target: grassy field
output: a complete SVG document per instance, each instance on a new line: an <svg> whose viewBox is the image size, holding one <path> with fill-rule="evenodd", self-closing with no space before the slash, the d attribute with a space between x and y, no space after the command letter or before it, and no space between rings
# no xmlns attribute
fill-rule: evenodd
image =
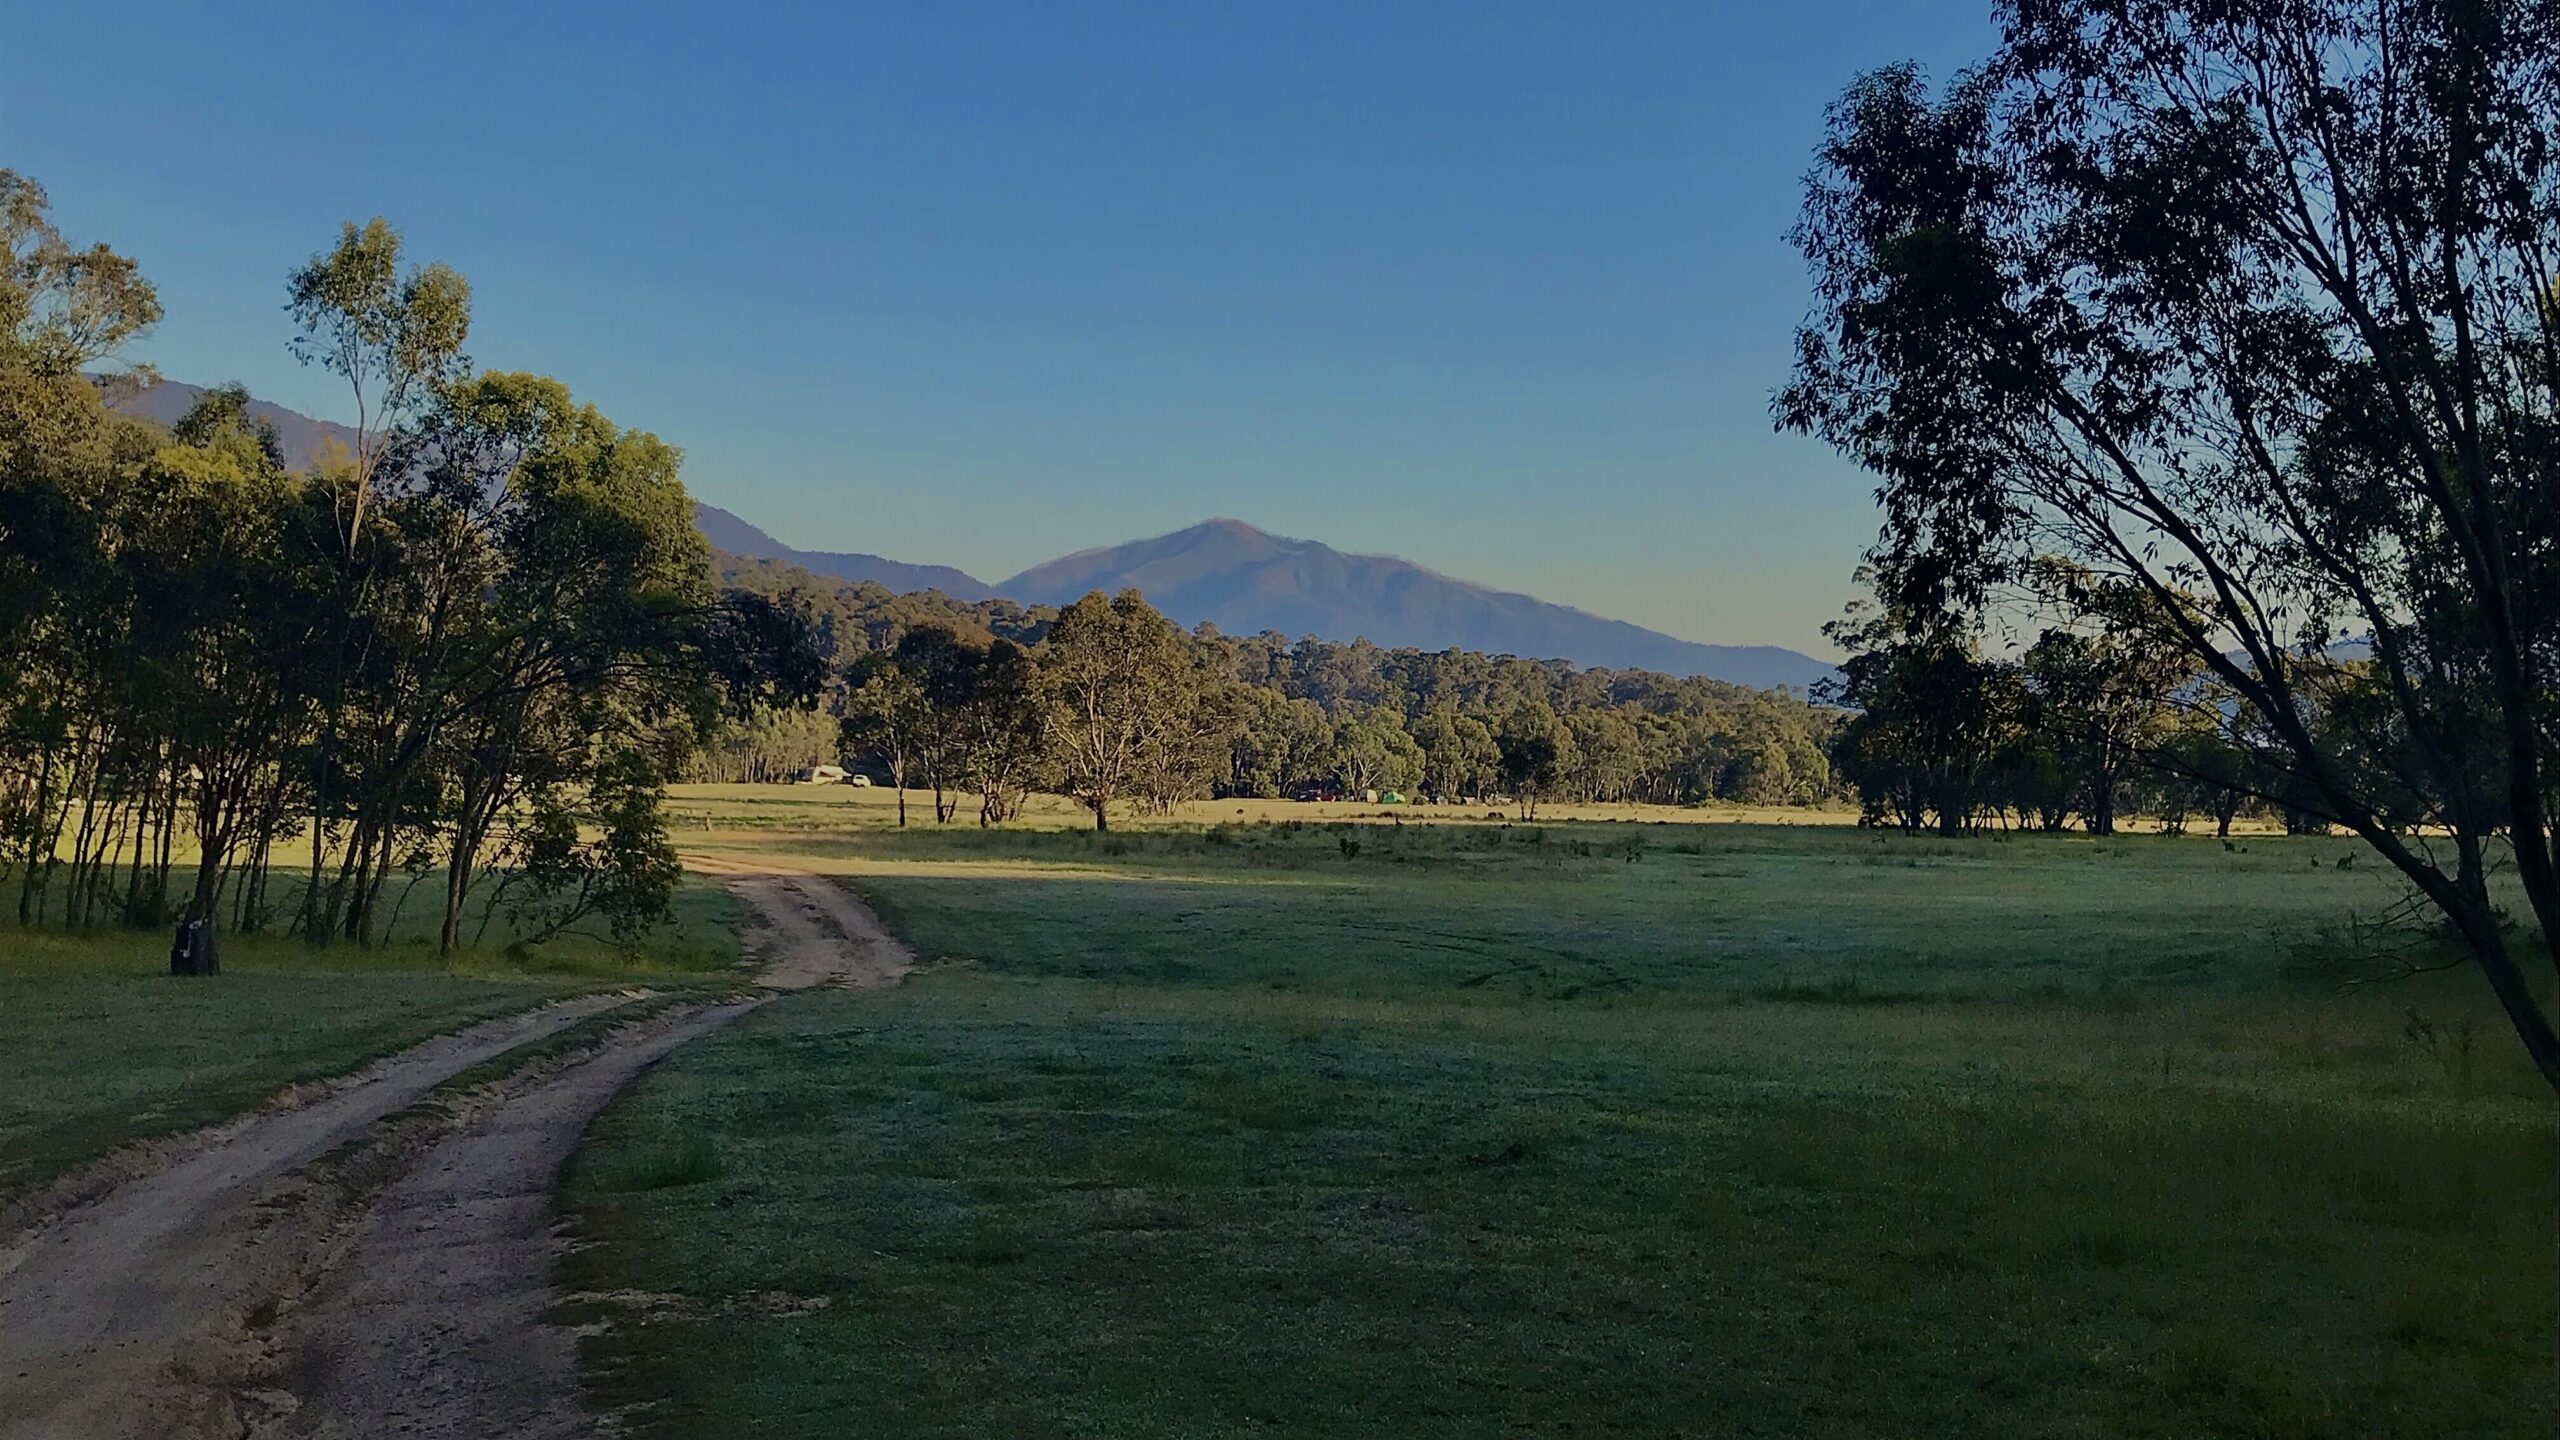
<svg viewBox="0 0 2560 1440"><path fill-rule="evenodd" d="M747 830L807 835L866 830L894 823L897 794L885 788L821 784L704 784L673 787L669 806L681 829L712 832ZM1187 802L1166 818L1116 815L1115 824L1137 830L1229 824L1366 822L1443 824L1520 823L1510 806L1488 804L1463 808L1449 805L1230 799ZM1544 823L1585 822L1696 825L1743 824L1785 828L1854 826L1859 817L1855 809L1719 804L1704 807L1552 803L1540 806L1536 819ZM1091 828L1091 812L1065 797L1036 793L1007 831ZM912 824L930 824L931 793L910 789L907 796ZM2253 835L2273 833L2266 821L2242 820L2236 829ZM974 828L975 804L963 805L961 827ZM2150 822L2130 821L2137 830Z"/></svg>
<svg viewBox="0 0 2560 1440"><path fill-rule="evenodd" d="M2372 969L2346 922L2387 909L2399 890L2340 840L1920 840L1832 826L1199 822L1114 833L879 829L877 800L692 793L690 846L826 869L872 899L929 966L892 996L799 996L678 1054L610 1114L570 1180L592 1247L569 1279L584 1288L658 1297L590 1346L598 1392L654 1436L1747 1435L2363 1436L2548 1434L2552 1428L2551 1107L2464 974L2341 988Z"/></svg>
<svg viewBox="0 0 2560 1440"><path fill-rule="evenodd" d="M511 952L494 931L489 945L442 962L433 951L431 914L405 913L391 943L374 951L313 950L283 936L225 937L221 976L181 980L166 975L167 935L117 930L82 936L0 927L0 1201L133 1139L182 1131L241 1112L290 1085L334 1076L442 1031L558 996L610 985L687 983L720 976L737 965L734 902L714 885L696 883L680 892L677 920L633 957L581 937Z"/></svg>

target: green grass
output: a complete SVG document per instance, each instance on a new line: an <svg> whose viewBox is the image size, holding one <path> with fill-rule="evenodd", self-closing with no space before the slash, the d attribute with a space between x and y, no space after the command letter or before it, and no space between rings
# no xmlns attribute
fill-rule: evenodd
<svg viewBox="0 0 2560 1440"><path fill-rule="evenodd" d="M691 827L777 831L797 835L872 828L893 822L898 795L884 787L784 784L696 784L670 787L670 815L680 832ZM1354 820L1446 823L1506 819L1509 811L1487 806L1390 805L1358 801L1313 803L1276 800L1222 799L1184 802L1169 816L1140 815L1130 807L1115 808L1114 825L1128 830L1152 826ZM1665 822L1683 824L1751 822L1775 825L1849 826L1857 820L1856 810L1716 804L1702 807L1566 803L1543 806L1539 814L1547 820ZM1059 795L1034 793L1007 829L1088 829L1093 822L1089 811L1076 801ZM930 823L931 792L911 789L906 795L911 815L919 824ZM963 817L975 816L974 805L962 806Z"/></svg>
<svg viewBox="0 0 2560 1440"><path fill-rule="evenodd" d="M2287 968L2317 970L2345 918L2382 912L2403 894L2394 878L2341 840L2121 838L2040 837L1946 841L1840 827L1632 824L1489 825L1315 823L1093 832L985 832L972 827L749 837L707 843L855 870L890 922L927 956L958 956L1010 973L1173 984L1206 983L1510 1001L1798 995L1980 997L2271 991Z"/></svg>
<svg viewBox="0 0 2560 1440"><path fill-rule="evenodd" d="M129 1140L184 1131L249 1109L288 1086L342 1075L372 1059L473 1021L605 985L692 983L716 978L736 965L735 903L714 885L689 883L680 893L676 920L634 956L578 937L524 950L493 943L440 962L427 932L433 917L406 916L391 943L377 950L310 950L295 939L276 935L223 938L223 974L192 979L167 976L165 934L109 931L83 936L0 927L0 1200L46 1181Z"/></svg>
<svg viewBox="0 0 2560 1440"><path fill-rule="evenodd" d="M588 1232L573 1285L662 1296L589 1344L592 1381L644 1436L950 1435L2523 1436L2552 1430L2551 1106L2466 975L2339 990L2371 957L2339 953L2343 921L2398 897L2343 841L1919 840L1840 829L1706 826L1149 829L1124 836L876 830L726 835L846 875L932 963L894 995L793 997L676 1054L609 1115L570 1178Z"/></svg>

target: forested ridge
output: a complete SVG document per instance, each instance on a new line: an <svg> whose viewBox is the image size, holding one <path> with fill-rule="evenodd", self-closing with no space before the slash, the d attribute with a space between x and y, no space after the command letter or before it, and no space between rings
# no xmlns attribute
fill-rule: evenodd
<svg viewBox="0 0 2560 1440"><path fill-rule="evenodd" d="M1864 600L1828 630L1847 655L1840 679L1807 698L1718 682L1458 650L1428 651L1278 634L1228 636L1207 625L1182 634L1133 593L1109 603L1155 630L1162 675L1119 703L1162 712L1182 736L1177 760L1138 763L1120 797L1161 809L1197 797L1359 796L1397 792L1438 802L1499 796L1532 812L1538 799L1669 804L1858 805L1868 823L1953 834L2000 828L2113 833L2130 817L2176 833L2195 822L2225 833L2244 814L2310 830L2326 824L2222 688L2176 649L2145 642L2146 612L2117 594L2117 623L2054 625L1997 653L1978 630L1912 624L1910 616ZM1062 611L999 598L974 601L820 578L788 562L718 554L722 581L809 616L831 678L819 707L763 707L724 728L689 772L704 780L780 781L838 759L937 793L934 813L949 820L965 792L990 824L1009 815L1026 789L1083 793L1047 740L1059 718L1035 675ZM1035 738L981 754L972 739L1027 731ZM1004 673L1022 651L1018 694L976 679Z"/></svg>
<svg viewBox="0 0 2560 1440"><path fill-rule="evenodd" d="M703 779L775 779L838 757L909 773L910 781L978 794L983 816L1000 819L1022 787L1082 790L1050 746L997 776L988 805L986 763L967 744L895 722L900 684L938 672L947 711L969 708L953 671L1003 663L1000 645L1052 657L1061 614L1115 608L1149 635L1161 671L1146 702L1179 718L1181 759L1162 768L1148 763L1135 800L1160 805L1206 795L1261 797L1402 791L1437 799L1502 795L1663 803L1812 804L1839 796L1826 754L1839 714L1781 691L1460 650L1428 651L1278 634L1227 636L1206 625L1182 633L1133 595L1058 609L826 581L785 562L721 555L723 582L809 612L839 681L818 713L767 709L731 729L695 763ZM1024 696L1025 711L1054 711L1055 705Z"/></svg>

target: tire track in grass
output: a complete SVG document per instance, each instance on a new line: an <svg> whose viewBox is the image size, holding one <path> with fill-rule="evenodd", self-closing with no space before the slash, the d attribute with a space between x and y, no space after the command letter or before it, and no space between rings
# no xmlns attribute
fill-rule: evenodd
<svg viewBox="0 0 2560 1440"><path fill-rule="evenodd" d="M583 1056L549 1055L543 1043L638 997L592 996L465 1028L379 1062L309 1103L212 1128L171 1147L171 1162L53 1216L0 1247L0 1440L106 1440L130 1436L569 1435L594 1428L575 1403L574 1334L544 1320L556 1247L549 1192L594 1114L668 1051L752 1011L779 989L893 984L912 961L854 898L819 877L725 865L721 878L758 915L766 996L666 1008L604 1036ZM521 1050L530 1059L448 1119L410 1113L439 1088Z"/></svg>
<svg viewBox="0 0 2560 1440"><path fill-rule="evenodd" d="M197 1400L173 1375L197 1369L224 1348L227 1321L286 1281L302 1251L290 1238L297 1197L277 1186L464 1070L628 1001L625 996L594 996L476 1024L379 1061L306 1105L265 1111L210 1131L193 1152L34 1227L0 1251L0 1437L50 1440L186 1432L199 1421Z"/></svg>
<svg viewBox="0 0 2560 1440"><path fill-rule="evenodd" d="M370 1205L349 1257L278 1340L286 1396L251 1433L303 1440L384 1436L545 1439L595 1433L598 1421L578 1403L576 1329L551 1319L562 1298L549 1282L563 1245L552 1196L559 1174L594 1119L621 1091L681 1044L739 1019L773 998L769 995L679 1012L625 1032L442 1141ZM818 876L723 866L717 873L761 923L751 946L768 990L891 985L913 960L854 897Z"/></svg>

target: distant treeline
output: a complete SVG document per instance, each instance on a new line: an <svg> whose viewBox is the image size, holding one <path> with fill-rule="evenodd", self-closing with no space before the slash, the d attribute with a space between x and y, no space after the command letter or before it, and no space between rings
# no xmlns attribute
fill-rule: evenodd
<svg viewBox="0 0 2560 1440"><path fill-rule="evenodd" d="M463 354L470 295L461 277L439 266L405 267L387 225L353 226L288 280L298 355L348 384L361 419L354 443L295 473L238 386L212 390L172 429L112 412L92 371L160 318L157 294L124 256L62 239L35 184L0 170L0 873L20 924L149 925L222 916L235 929L287 922L314 941L377 942L403 896L427 882L448 949L499 912L531 940L589 920L628 939L663 912L677 872L658 802L701 734L758 698L816 688L805 627L761 598L718 587L670 446L616 425L545 376L475 371Z"/></svg>
<svg viewBox="0 0 2560 1440"><path fill-rule="evenodd" d="M1869 822L1956 835L1993 827L2113 834L2124 817L2144 817L2171 834L2208 821L2224 836L2240 815L2274 818L2292 832L2326 831L2312 790L2260 721L2186 651L2161 639L2166 627L2157 604L2135 589L2048 559L2031 567L2043 589L2076 594L2082 622L2048 627L2007 655L1985 653L1979 623L1860 602L1827 632L1849 654L1833 694L1849 711L1832 744L1836 772L1856 791ZM2305 724L2327 736L2347 733L2326 687L2305 692L2297 706ZM2308 655L2290 659L2306 675L2325 672L2347 683L2370 666L2351 657ZM2413 796L2404 808L2412 818L2423 812Z"/></svg>
<svg viewBox="0 0 2560 1440"><path fill-rule="evenodd" d="M1546 800L1808 804L1843 798L1827 755L1840 715L1792 694L1635 671L1580 670L1564 662L1264 634L1228 637L1205 625L1184 633L1134 595L1089 598L1063 611L826 581L786 562L721 556L724 583L808 610L837 677L819 713L768 707L728 729L694 764L700 779L773 780L840 757L942 796L936 811L948 819L965 793L986 821L1002 820L1028 789L1167 807L1186 798L1386 794L1451 801L1500 795L1529 807ZM1128 712L1131 735L1097 735L1094 699Z"/></svg>

